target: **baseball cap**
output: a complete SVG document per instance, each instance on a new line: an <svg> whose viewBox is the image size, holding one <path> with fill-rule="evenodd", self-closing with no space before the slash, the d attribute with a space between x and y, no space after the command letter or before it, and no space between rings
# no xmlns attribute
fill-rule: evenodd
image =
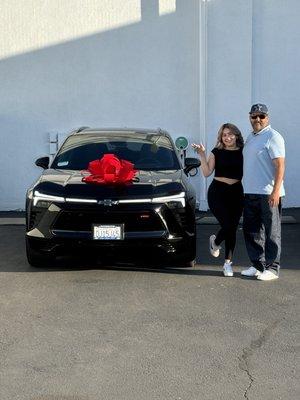
<svg viewBox="0 0 300 400"><path fill-rule="evenodd" d="M259 103L257 104L252 105L250 112L250 114L255 113L259 113L268 114L268 108L265 104Z"/></svg>

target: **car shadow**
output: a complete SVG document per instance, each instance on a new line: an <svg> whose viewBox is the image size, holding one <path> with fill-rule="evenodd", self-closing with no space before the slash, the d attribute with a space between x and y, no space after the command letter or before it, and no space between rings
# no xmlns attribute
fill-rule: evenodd
<svg viewBox="0 0 300 400"><path fill-rule="evenodd" d="M141 266L135 263L125 263L109 264L97 262L82 262L69 258L62 259L58 259L52 266L39 268L29 266L23 271L36 273L37 272L57 272L98 270L101 271L111 271L126 272L130 271L148 273L153 273L177 275L204 276L217 276L224 277L221 267L210 266L208 265L204 266L201 264L197 264L193 267L175 267L159 265L161 266L145 265ZM232 277L237 278L245 279L238 272Z"/></svg>
<svg viewBox="0 0 300 400"><path fill-rule="evenodd" d="M24 226L0 226L1 239L0 248L0 272L26 272L24 273L52 271L100 270L137 271L155 273L184 275L203 276L223 276L220 259L213 259L210 255L207 248L207 238L213 231L214 227L207 225L198 229L197 252L197 263L194 268L182 268L160 265L156 266L150 265L146 266L136 263L120 263L116 264L112 262L104 264L90 260L86 260L82 258L69 257L62 258L54 264L48 267L38 268L31 267L28 263L26 259L24 238L25 230ZM297 239L299 236L299 224L291 224L289 225L283 225L283 246L284 250L282 262L283 269L299 270L300 249L297 245ZM241 232L238 232L235 266L245 268L249 266L249 261L245 249ZM236 277L249 280L249 278L241 276L239 270L233 275Z"/></svg>

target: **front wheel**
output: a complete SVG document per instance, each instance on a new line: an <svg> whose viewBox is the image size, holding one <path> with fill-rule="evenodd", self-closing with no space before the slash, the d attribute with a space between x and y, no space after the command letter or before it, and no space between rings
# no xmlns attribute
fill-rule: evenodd
<svg viewBox="0 0 300 400"><path fill-rule="evenodd" d="M32 267L39 268L43 268L48 267L54 264L55 258L56 257L52 254L48 254L33 248L28 237L26 237L26 254L28 262Z"/></svg>
<svg viewBox="0 0 300 400"><path fill-rule="evenodd" d="M194 268L196 263L196 260L191 260L193 261L185 261L177 263L175 264L176 268Z"/></svg>
<svg viewBox="0 0 300 400"><path fill-rule="evenodd" d="M194 268L196 264L196 260L191 260L193 261L186 262L184 266L187 268Z"/></svg>

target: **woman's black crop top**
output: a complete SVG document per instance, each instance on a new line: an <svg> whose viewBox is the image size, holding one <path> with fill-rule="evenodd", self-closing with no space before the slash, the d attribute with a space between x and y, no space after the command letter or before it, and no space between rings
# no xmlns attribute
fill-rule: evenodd
<svg viewBox="0 0 300 400"><path fill-rule="evenodd" d="M242 149L234 150L229 150L214 148L212 151L215 157L215 177L224 177L228 178L241 180L243 176L243 156Z"/></svg>

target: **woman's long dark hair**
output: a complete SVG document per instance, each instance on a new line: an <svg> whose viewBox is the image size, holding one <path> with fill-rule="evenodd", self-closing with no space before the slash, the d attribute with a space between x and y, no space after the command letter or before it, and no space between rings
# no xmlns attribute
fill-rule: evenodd
<svg viewBox="0 0 300 400"><path fill-rule="evenodd" d="M244 140L241 133L239 129L236 125L229 123L224 123L220 128L218 132L216 148L223 149L224 147L224 143L223 145L222 138L223 130L226 128L230 130L236 137L236 146L240 148L243 148L244 146Z"/></svg>

